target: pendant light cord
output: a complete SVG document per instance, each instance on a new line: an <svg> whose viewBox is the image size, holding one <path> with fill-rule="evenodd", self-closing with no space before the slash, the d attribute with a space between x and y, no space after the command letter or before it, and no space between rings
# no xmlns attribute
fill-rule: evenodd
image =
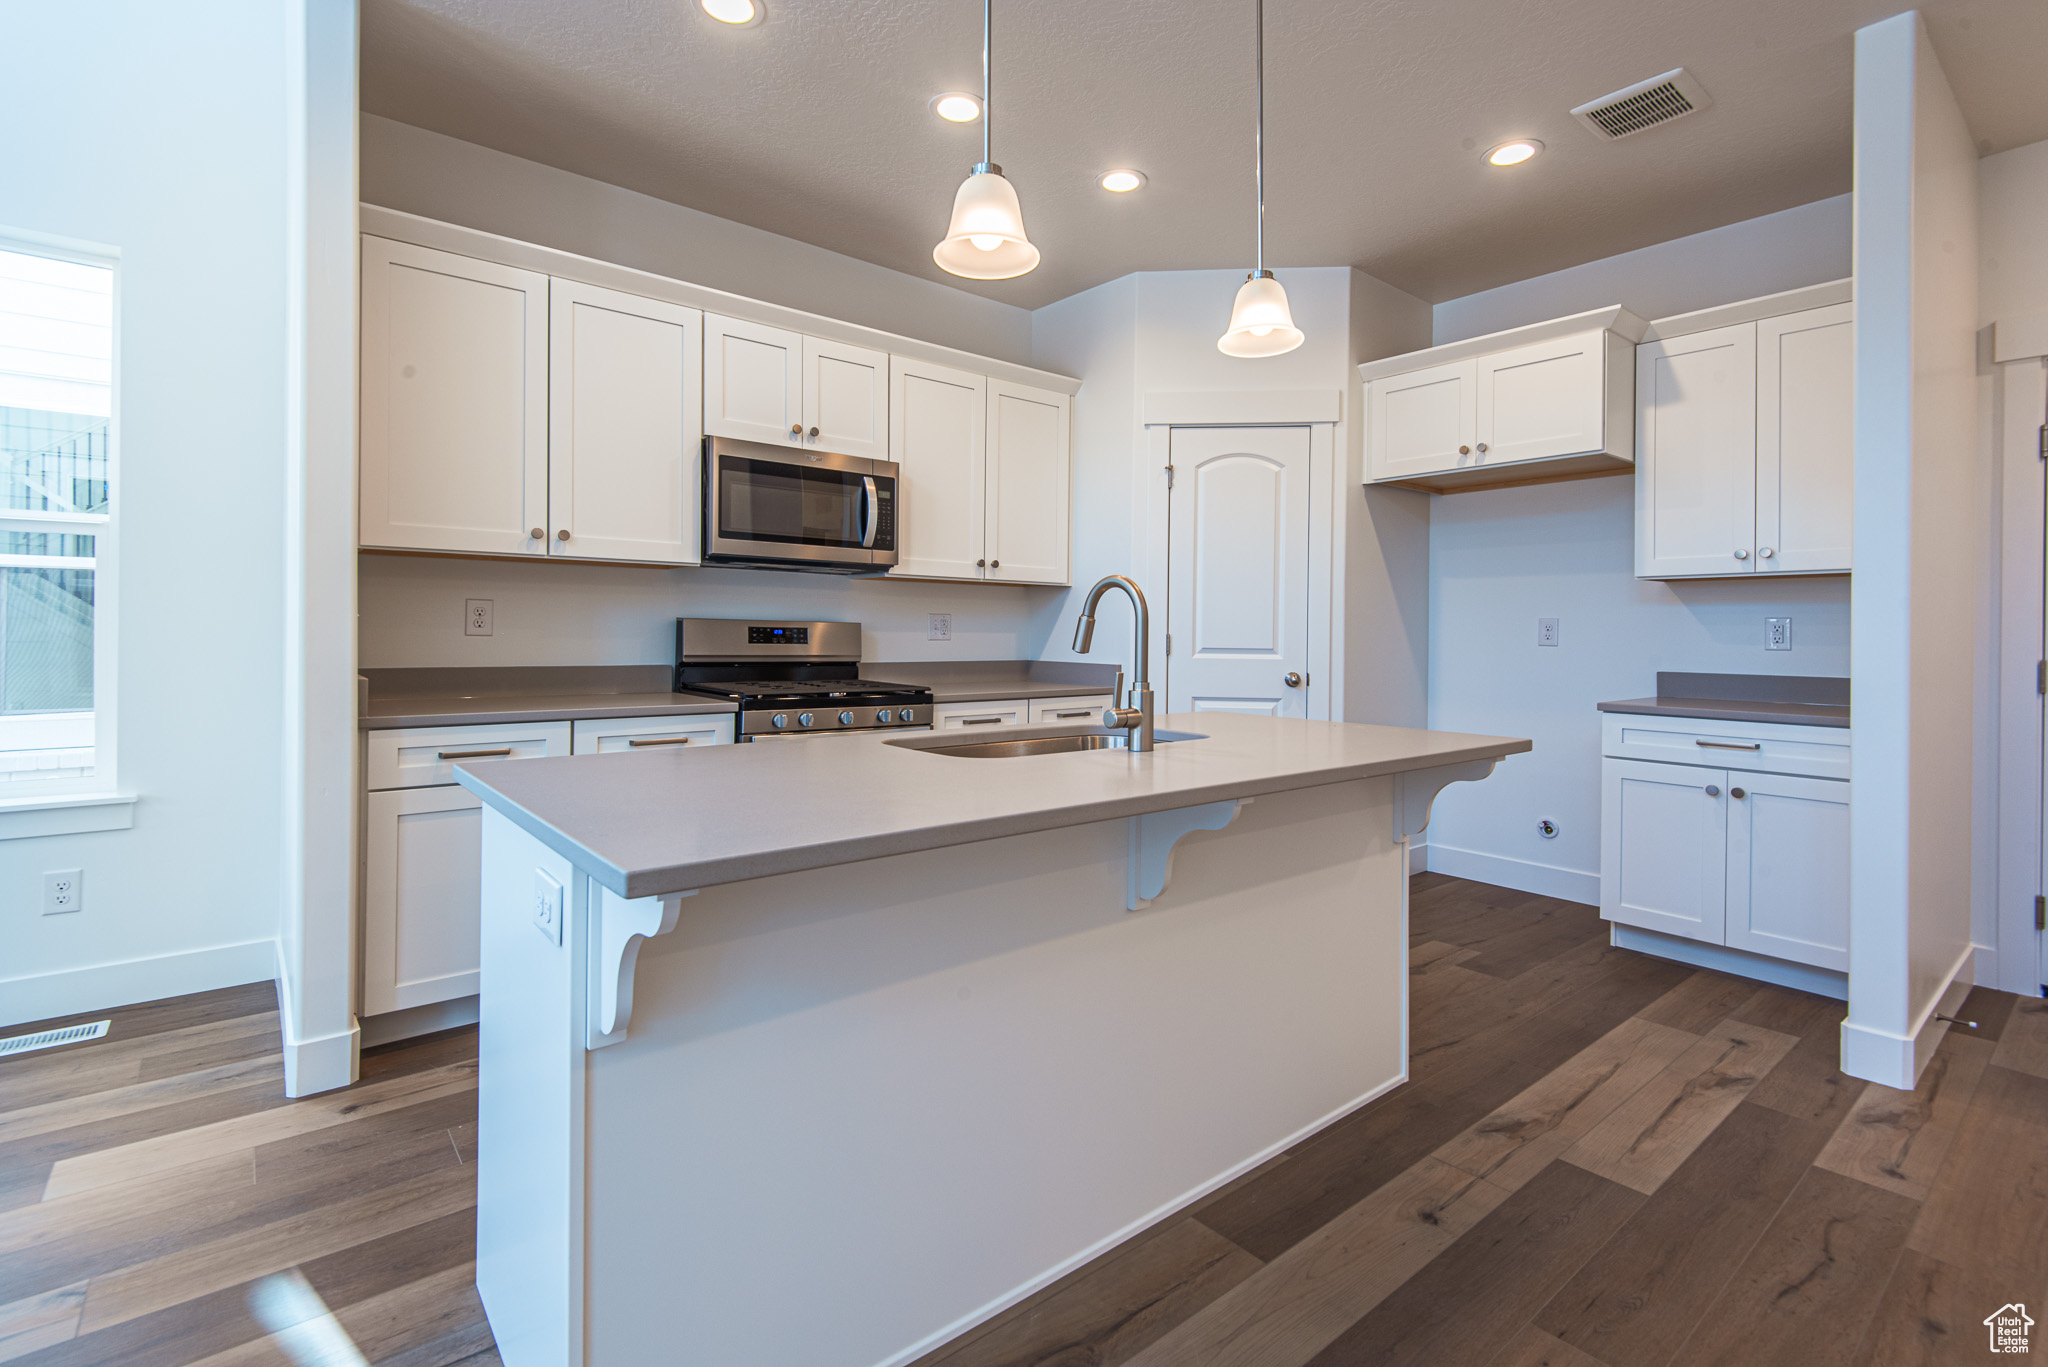
<svg viewBox="0 0 2048 1367"><path fill-rule="evenodd" d="M1263 48L1263 0L1255 0L1255 57L1257 73L1256 90L1255 156L1255 178L1257 205L1256 250L1258 272L1264 273L1263 258L1264 202L1263 183L1263 131L1264 109Z"/></svg>
<svg viewBox="0 0 2048 1367"><path fill-rule="evenodd" d="M992 35L992 0L984 0L984 29L983 60L984 94L982 112L982 120L984 127L984 152L982 160L983 164L992 164L990 152L991 137L990 130L991 57Z"/></svg>

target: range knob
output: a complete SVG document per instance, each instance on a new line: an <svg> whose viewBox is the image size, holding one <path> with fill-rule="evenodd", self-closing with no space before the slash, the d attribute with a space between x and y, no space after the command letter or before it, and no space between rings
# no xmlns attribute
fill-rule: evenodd
<svg viewBox="0 0 2048 1367"><path fill-rule="evenodd" d="M813 726L814 716L809 712L805 712L798 715L798 722L801 727L807 728Z"/></svg>
<svg viewBox="0 0 2048 1367"><path fill-rule="evenodd" d="M913 709L906 707L899 710L898 716L901 722L907 724L915 722L915 717Z"/></svg>
<svg viewBox="0 0 2048 1367"><path fill-rule="evenodd" d="M891 722L893 717L891 710L887 709L880 709L877 714L877 722L880 724L887 724Z"/></svg>
<svg viewBox="0 0 2048 1367"><path fill-rule="evenodd" d="M838 719L841 725L852 725L854 720L854 715L852 711L848 710L838 714Z"/></svg>
<svg viewBox="0 0 2048 1367"><path fill-rule="evenodd" d="M788 723L788 718L786 714L775 714L772 718L772 724L775 728L782 729L786 727Z"/></svg>

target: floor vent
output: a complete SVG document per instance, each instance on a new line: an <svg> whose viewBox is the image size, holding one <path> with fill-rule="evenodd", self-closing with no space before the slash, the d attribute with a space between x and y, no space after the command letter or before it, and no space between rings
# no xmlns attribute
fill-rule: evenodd
<svg viewBox="0 0 2048 1367"><path fill-rule="evenodd" d="M0 1040L0 1058L51 1047L100 1038L106 1035L110 1027L109 1019L85 1024L68 1026Z"/></svg>
<svg viewBox="0 0 2048 1367"><path fill-rule="evenodd" d="M1619 139L1703 110L1711 105L1711 99L1693 76L1681 67L1574 108L1571 112L1581 123L1608 140Z"/></svg>

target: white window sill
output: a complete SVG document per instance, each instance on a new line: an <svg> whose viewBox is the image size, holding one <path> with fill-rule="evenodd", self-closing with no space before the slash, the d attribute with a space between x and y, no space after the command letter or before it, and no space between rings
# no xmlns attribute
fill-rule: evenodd
<svg viewBox="0 0 2048 1367"><path fill-rule="evenodd" d="M135 794L94 793L0 798L0 841L132 828Z"/></svg>

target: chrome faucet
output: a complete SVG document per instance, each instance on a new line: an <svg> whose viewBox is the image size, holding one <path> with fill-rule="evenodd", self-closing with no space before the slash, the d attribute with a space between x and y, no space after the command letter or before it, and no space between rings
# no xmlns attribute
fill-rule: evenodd
<svg viewBox="0 0 2048 1367"><path fill-rule="evenodd" d="M1113 587L1122 589L1132 600L1135 616L1135 652L1137 679L1130 687L1128 701L1134 705L1126 707L1123 667L1118 667L1113 693L1113 705L1103 713L1102 726L1129 732L1129 749L1134 752L1150 752L1154 747L1154 696L1149 684L1149 612L1143 592L1131 578L1121 575L1109 575L1097 582L1089 593L1076 628L1073 649L1080 654L1089 653L1095 622L1095 611L1104 592Z"/></svg>

